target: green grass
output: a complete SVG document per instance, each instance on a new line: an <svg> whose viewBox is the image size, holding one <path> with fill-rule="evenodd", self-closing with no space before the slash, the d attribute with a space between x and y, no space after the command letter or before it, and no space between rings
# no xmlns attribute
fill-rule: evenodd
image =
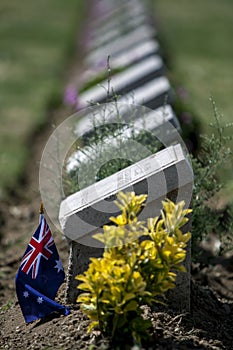
<svg viewBox="0 0 233 350"><path fill-rule="evenodd" d="M223 122L228 123L233 121L232 115L233 99L232 101L233 82L232 73L233 51L233 45L231 45L233 34L233 0L197 0L193 1L183 0L176 1L172 0L157 0L152 2L155 10L155 15L157 19L162 42L170 56L168 66L170 79L174 82L180 84L188 91L190 103L200 118L204 132L210 133L211 129L207 126L214 120L212 105L209 100L210 95L214 98L219 111L223 116ZM232 176L233 166L233 161L228 165L228 169L222 171L223 177L227 178L229 188L233 188ZM232 127L228 134L233 134ZM233 142L229 145L233 150Z"/></svg>
<svg viewBox="0 0 233 350"><path fill-rule="evenodd" d="M4 194L6 189L15 186L17 180L22 173L29 154L28 143L29 136L42 125L46 122L48 106L55 102L62 90L62 80L65 75L64 71L73 47L74 51L77 31L85 2L77 0L42 0L38 1L24 0L0 0L0 40L1 44L0 57L0 121L1 125L0 132L0 197Z"/></svg>

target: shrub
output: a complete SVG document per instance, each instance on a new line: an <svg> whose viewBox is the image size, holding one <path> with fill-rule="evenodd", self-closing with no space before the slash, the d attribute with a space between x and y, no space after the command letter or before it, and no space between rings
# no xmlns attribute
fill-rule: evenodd
<svg viewBox="0 0 233 350"><path fill-rule="evenodd" d="M109 219L114 223L103 226L103 232L95 235L96 239L104 243L105 249L102 258L92 258L88 270L75 278L83 282L77 287L84 292L76 300L81 304L81 308L91 321L88 331L97 328L106 336L115 341L128 339L130 344L140 344L142 340L148 337L151 321L143 318L141 306L146 304L150 305L154 302L158 302L167 290L175 287L176 271L186 271L182 263L186 256L186 245L191 236L189 232L183 234L180 229L189 219L185 216L191 211L184 208L184 202L175 204L169 200L163 202L163 209L161 213L161 218L149 218L146 223L139 221L137 217L143 207L147 197L146 195L135 196L134 192L126 193L120 192L116 204L121 210L121 214Z"/></svg>
<svg viewBox="0 0 233 350"><path fill-rule="evenodd" d="M85 147L78 146L71 156L68 160L75 158L76 160L75 164L71 170L65 172L64 181L66 184L65 191L68 195L80 190L80 189L88 186L93 183L93 179L88 177L82 178L79 177L80 169L87 174L95 174L95 182L99 181L133 164L132 159L136 162L146 157L146 153L139 153L137 147L135 150L126 146L128 142L132 140L141 145L149 153L155 153L163 148L161 142L151 133L145 130L136 130L133 125L128 125L113 123L109 123L109 124L96 127L90 132L85 134L84 136L86 144ZM117 157L112 157L113 154L117 154ZM101 168L99 168L99 164L103 164ZM109 158L109 162L105 160Z"/></svg>
<svg viewBox="0 0 233 350"><path fill-rule="evenodd" d="M213 128L213 134L202 136L202 143L200 151L196 157L192 157L192 163L194 174L193 206L192 225L193 257L197 258L199 250L198 248L199 242L203 240L207 234L213 232L217 234L221 237L225 232L232 230L231 224L231 220L225 222L225 227L223 231L222 222L223 213L216 210L216 206L211 208L210 202L223 186L218 176L218 172L226 161L232 157L232 153L227 144L231 137L226 136L226 130L232 127L233 124L227 124L224 126L221 125L221 116L218 112L213 100L211 100L213 105L215 121L209 125Z"/></svg>

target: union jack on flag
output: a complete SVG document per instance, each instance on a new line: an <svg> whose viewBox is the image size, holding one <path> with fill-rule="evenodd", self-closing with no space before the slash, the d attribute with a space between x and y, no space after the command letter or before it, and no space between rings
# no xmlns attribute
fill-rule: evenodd
<svg viewBox="0 0 233 350"><path fill-rule="evenodd" d="M57 251L51 232L43 214L40 214L40 223L37 229L33 235L28 245L16 276L16 289L17 295L22 312L26 322L30 322L46 316L55 311L61 312L66 315L69 314L69 309L55 302L54 299L60 286L63 282L65 276L62 264Z"/></svg>
<svg viewBox="0 0 233 350"><path fill-rule="evenodd" d="M42 218L40 228L38 240L37 238L33 236L30 241L29 244L30 247L28 253L25 254L23 258L20 267L21 265L21 270L27 274L32 270L32 279L36 279L38 272L41 258L48 260L54 252L50 249L51 246L55 244L52 236L49 227L44 218Z"/></svg>

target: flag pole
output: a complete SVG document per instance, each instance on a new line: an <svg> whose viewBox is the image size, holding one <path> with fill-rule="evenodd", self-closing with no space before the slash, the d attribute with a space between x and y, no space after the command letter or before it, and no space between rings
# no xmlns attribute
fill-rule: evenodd
<svg viewBox="0 0 233 350"><path fill-rule="evenodd" d="M40 216L39 214L39 224L40 224L43 218L44 210L43 204L41 201L39 212Z"/></svg>
<svg viewBox="0 0 233 350"><path fill-rule="evenodd" d="M41 201L40 210L39 208L39 213L40 215L44 214L44 209L43 204Z"/></svg>

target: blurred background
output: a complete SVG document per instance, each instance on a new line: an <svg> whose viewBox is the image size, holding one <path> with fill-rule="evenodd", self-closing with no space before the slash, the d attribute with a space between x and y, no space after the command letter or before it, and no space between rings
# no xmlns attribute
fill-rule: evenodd
<svg viewBox="0 0 233 350"><path fill-rule="evenodd" d="M199 0L192 1L182 0L177 1L167 0L152 1L160 36L166 51L169 78L176 87L176 92L182 96L182 97L195 113L201 124L201 132L210 135L213 131L208 125L214 122L214 115L213 106L209 98L212 97L215 102L218 111L222 116L222 124L225 125L233 122L233 106L232 102L233 82L233 47L232 43L233 31L233 2L230 0L207 0L203 1ZM233 156L219 172L219 175L228 186L224 194L233 198ZM233 127L228 127L225 131L226 135L233 136ZM233 140L228 145L233 151Z"/></svg>
<svg viewBox="0 0 233 350"><path fill-rule="evenodd" d="M49 111L58 107L62 102L62 96L67 77L70 72L70 66L77 58L77 48L78 42L83 40L80 32L86 13L91 10L92 1L78 0L42 0L38 1L24 0L0 0L0 164L0 198L4 198L9 190L18 186L18 180L23 177L25 165L30 157L30 146L33 141L33 136L44 124L49 123ZM206 133L212 132L208 125L214 121L213 107L208 97L212 96L219 111L223 116L223 124L232 122L232 105L233 79L232 75L233 55L232 39L233 35L233 0L197 0L193 1L181 0L154 0L149 3L153 10L159 37L162 44L168 70L168 76L176 91L195 113L201 124L202 131ZM233 181L232 172L233 166L232 161L220 170L220 176L227 182L227 195L232 196L233 190ZM233 129L229 128L227 132L231 135Z"/></svg>
<svg viewBox="0 0 233 350"><path fill-rule="evenodd" d="M71 0L67 1L61 0L42 0L38 1L24 0L0 0L0 130L0 199L6 195L6 191L16 186L19 178L23 176L24 168L30 154L30 146L33 141L33 136L48 120L48 111L61 103L61 96L63 89L63 84L69 68L69 63L73 56L77 47L77 33L83 13L84 1Z"/></svg>

